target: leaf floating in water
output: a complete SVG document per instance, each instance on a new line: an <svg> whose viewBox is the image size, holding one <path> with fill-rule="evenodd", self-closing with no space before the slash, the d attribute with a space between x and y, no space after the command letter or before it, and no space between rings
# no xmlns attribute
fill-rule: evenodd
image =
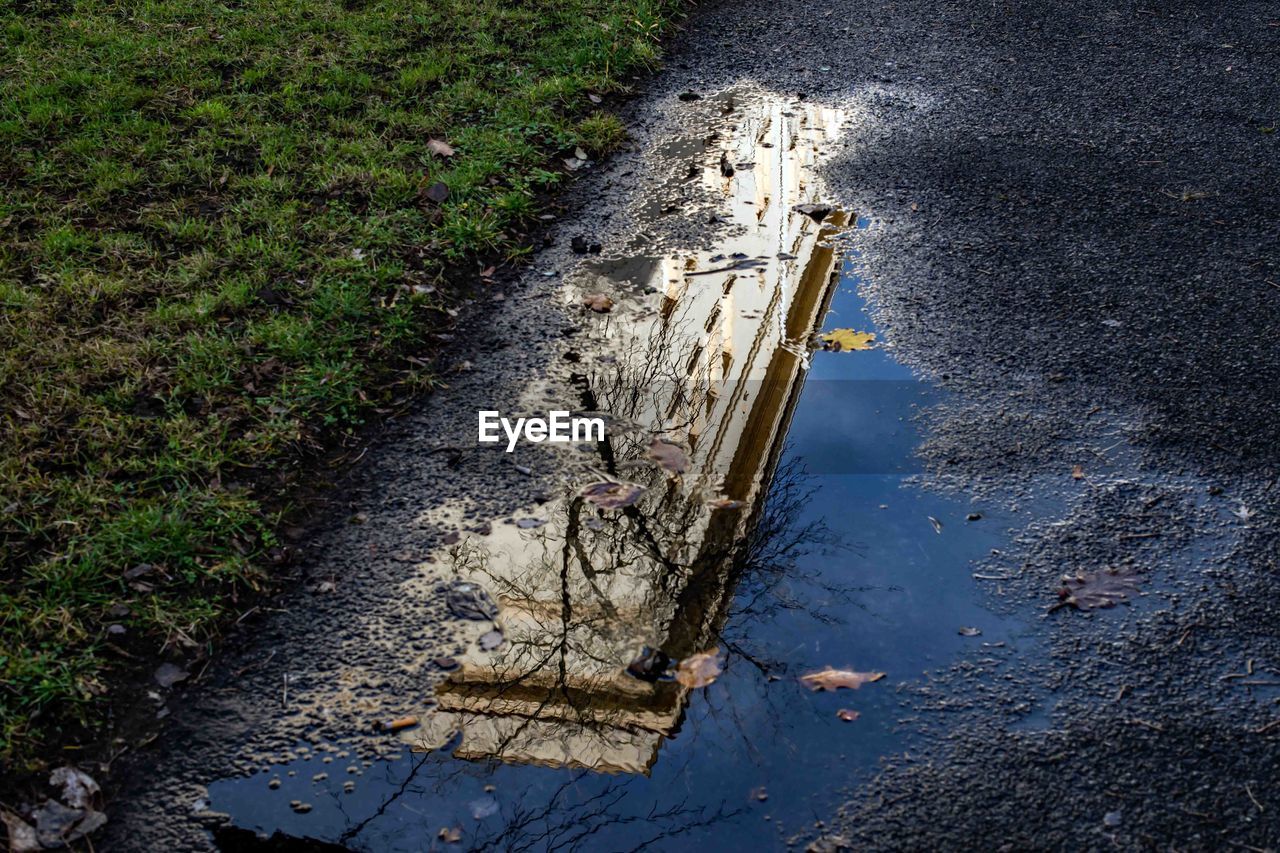
<svg viewBox="0 0 1280 853"><path fill-rule="evenodd" d="M718 649L691 655L681 660L677 668L676 679L680 684L690 688L699 688L711 685L722 672L722 668Z"/></svg>
<svg viewBox="0 0 1280 853"><path fill-rule="evenodd" d="M615 305L614 301L608 296L602 293L588 294L582 301L583 306L596 313L609 313Z"/></svg>
<svg viewBox="0 0 1280 853"><path fill-rule="evenodd" d="M744 502L727 498L718 498L707 501L707 505L713 509L737 509L745 506Z"/></svg>
<svg viewBox="0 0 1280 853"><path fill-rule="evenodd" d="M668 672L671 662L670 657L663 651L645 646L638 657L627 666L627 674L644 681L653 682L660 680L670 680L671 676Z"/></svg>
<svg viewBox="0 0 1280 853"><path fill-rule="evenodd" d="M928 518L936 534L941 534L943 529L943 525L941 521L935 517L929 515Z"/></svg>
<svg viewBox="0 0 1280 853"><path fill-rule="evenodd" d="M860 717L860 713L855 710L842 708L838 710L836 716L841 720L845 722L850 722L855 721Z"/></svg>
<svg viewBox="0 0 1280 853"><path fill-rule="evenodd" d="M868 350L872 348L872 344L875 340L875 334L867 332L860 332L850 329L837 329L827 333L823 334L819 337L824 343L823 350L838 352L845 351Z"/></svg>
<svg viewBox="0 0 1280 853"><path fill-rule="evenodd" d="M1076 480L1084 479L1084 475L1083 465L1077 464L1073 466L1072 473L1072 478Z"/></svg>
<svg viewBox="0 0 1280 853"><path fill-rule="evenodd" d="M690 461L686 452L679 445L660 438L655 438L648 447L646 455L669 473L679 475L687 472L690 466Z"/></svg>
<svg viewBox="0 0 1280 853"><path fill-rule="evenodd" d="M620 482L600 482L589 485L582 490L581 496L595 505L604 509L619 509L633 505L645 491L644 487L632 483Z"/></svg>
<svg viewBox="0 0 1280 853"><path fill-rule="evenodd" d="M498 608L486 590L476 584L464 581L455 581L446 592L446 606L455 617L475 621L492 621L498 614Z"/></svg>
<svg viewBox="0 0 1280 853"><path fill-rule="evenodd" d="M832 205L819 203L806 203L794 206L792 210L810 217L816 222L820 223L830 215L834 209Z"/></svg>
<svg viewBox="0 0 1280 853"><path fill-rule="evenodd" d="M879 681L885 677L885 672L860 672L844 670L829 668L800 677L800 682L810 689L816 691L833 691L841 688L858 689L864 684Z"/></svg>
<svg viewBox="0 0 1280 853"><path fill-rule="evenodd" d="M969 626L963 626L958 629L958 634L965 637L973 637L980 636L982 633L981 629Z"/></svg>
<svg viewBox="0 0 1280 853"><path fill-rule="evenodd" d="M1136 578L1126 569L1109 568L1095 573L1080 572L1073 576L1067 575L1062 578L1063 587L1058 592L1059 602L1048 609L1050 613L1067 605L1080 610L1089 610L1107 608L1127 601L1130 595L1136 595L1139 591Z"/></svg>

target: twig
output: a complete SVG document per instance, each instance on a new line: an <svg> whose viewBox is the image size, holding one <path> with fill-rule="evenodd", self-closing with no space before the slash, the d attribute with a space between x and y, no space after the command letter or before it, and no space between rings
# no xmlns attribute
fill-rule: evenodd
<svg viewBox="0 0 1280 853"><path fill-rule="evenodd" d="M1254 795L1249 785L1245 784L1245 789L1249 797L1258 809L1260 813L1265 813L1265 809Z"/></svg>

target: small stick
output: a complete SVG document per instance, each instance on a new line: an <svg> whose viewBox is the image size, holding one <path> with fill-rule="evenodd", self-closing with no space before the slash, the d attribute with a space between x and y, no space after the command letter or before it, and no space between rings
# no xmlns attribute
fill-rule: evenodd
<svg viewBox="0 0 1280 853"><path fill-rule="evenodd" d="M1258 809L1260 813L1266 813L1264 808L1254 795L1249 785L1245 784L1245 789L1249 797Z"/></svg>

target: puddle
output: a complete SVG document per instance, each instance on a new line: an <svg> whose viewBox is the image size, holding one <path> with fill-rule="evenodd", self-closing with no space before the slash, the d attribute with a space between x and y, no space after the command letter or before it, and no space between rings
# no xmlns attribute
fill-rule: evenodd
<svg viewBox="0 0 1280 853"><path fill-rule="evenodd" d="M456 543L406 594L438 595L453 577L482 585L499 605L495 623L475 622L471 643L434 697L404 697L405 711L421 716L422 726L381 738L382 758L358 761L352 744L320 745L313 757L209 786L214 809L231 813L235 826L265 835L277 831L369 850L476 849L526 850L730 847L781 849L835 811L849 789L912 744L895 690L976 649L996 672L1020 641L1019 627L981 607L972 565L1004 542L1014 520L999 511L914 487L917 412L938 397L882 348L848 352L815 351L815 332L839 328L875 333L851 264L840 259L830 240L841 229L866 226L838 210L818 221L793 208L821 200L812 172L815 161L839 137L840 113L803 102L740 96L712 105L722 114L719 129L680 149L701 192L717 199L729 232L714 251L657 251L592 262L565 287L567 301L603 291L618 305L593 325L593 342L574 355L582 410L609 414L608 440L570 449L577 474L551 501L520 514L529 524L499 524ZM706 688L635 678L625 671L647 645L677 659L716 648L723 656L723 674ZM828 666L888 674L856 691L810 693L797 676ZM624 480L646 488L633 508L601 511L578 494L592 480ZM688 458L688 469L677 479L645 458L655 437L679 443ZM858 712L852 723L836 716L841 708Z"/></svg>

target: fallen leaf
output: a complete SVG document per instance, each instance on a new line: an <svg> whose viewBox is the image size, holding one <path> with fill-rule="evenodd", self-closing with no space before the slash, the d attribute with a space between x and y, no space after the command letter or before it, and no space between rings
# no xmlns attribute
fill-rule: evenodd
<svg viewBox="0 0 1280 853"><path fill-rule="evenodd" d="M867 350L872 348L871 344L875 341L875 334L867 332L858 332L851 329L837 329L820 336L824 344L823 349L836 352L846 351Z"/></svg>
<svg viewBox="0 0 1280 853"><path fill-rule="evenodd" d="M838 670L828 667L827 669L807 674L800 678L800 682L810 689L816 691L833 691L841 688L858 689L864 684L879 681L885 677L885 672L860 672L844 670Z"/></svg>
<svg viewBox="0 0 1280 853"><path fill-rule="evenodd" d="M94 798L101 790L97 782L85 772L69 766L55 769L50 776L49 785L62 788L62 801L71 807L84 808L91 806Z"/></svg>
<svg viewBox="0 0 1280 853"><path fill-rule="evenodd" d="M609 313L614 306L614 301L609 297L602 293L597 293L586 296L582 301L583 306L596 313Z"/></svg>
<svg viewBox="0 0 1280 853"><path fill-rule="evenodd" d="M438 837L447 843L455 844L460 842L462 835L460 826L451 828L443 828L438 832Z"/></svg>
<svg viewBox="0 0 1280 853"><path fill-rule="evenodd" d="M174 684L182 681L189 677L189 673L177 665L170 663L162 663L155 671L153 675L155 682L161 686L166 688L170 687Z"/></svg>
<svg viewBox="0 0 1280 853"><path fill-rule="evenodd" d="M40 844L47 848L54 848L67 845L84 837L97 830L107 822L106 814L92 809L70 808L50 798L35 814L37 838Z"/></svg>
<svg viewBox="0 0 1280 853"><path fill-rule="evenodd" d="M928 519L936 533L941 534L943 529L943 525L941 521L935 517L931 516L927 516Z"/></svg>
<svg viewBox="0 0 1280 853"><path fill-rule="evenodd" d="M1082 465L1077 464L1072 467L1072 479L1079 480L1084 478L1084 471Z"/></svg>
<svg viewBox="0 0 1280 853"><path fill-rule="evenodd" d="M427 144L429 149L435 154L442 157L452 157L455 153L455 149L444 140L430 139Z"/></svg>
<svg viewBox="0 0 1280 853"><path fill-rule="evenodd" d="M1073 576L1062 577L1063 586L1058 593L1060 601L1049 609L1049 613L1067 605L1082 610L1108 608L1127 601L1129 596L1138 593L1137 580L1130 571L1122 568L1109 568L1095 573L1080 572Z"/></svg>
<svg viewBox="0 0 1280 853"><path fill-rule="evenodd" d="M819 203L807 203L794 206L792 210L810 217L816 222L821 223L834 209L832 205Z"/></svg>
<svg viewBox="0 0 1280 853"><path fill-rule="evenodd" d="M706 652L691 655L681 660L677 668L676 679L680 684L690 688L699 688L711 685L722 672L722 668L718 649L713 649Z"/></svg>
<svg viewBox="0 0 1280 853"><path fill-rule="evenodd" d="M857 711L843 708L838 710L836 715L841 721L850 722L857 720L861 714Z"/></svg>
<svg viewBox="0 0 1280 853"><path fill-rule="evenodd" d="M603 99L600 96L592 93L588 93L588 99L594 104L601 104Z"/></svg>
<svg viewBox="0 0 1280 853"><path fill-rule="evenodd" d="M982 633L981 629L975 627L963 626L958 629L959 636L972 637L980 636Z"/></svg>
<svg viewBox="0 0 1280 853"><path fill-rule="evenodd" d="M690 461L688 455L679 445L660 438L655 438L650 444L646 452L647 457L669 473L678 475L687 472L690 466Z"/></svg>
<svg viewBox="0 0 1280 853"><path fill-rule="evenodd" d="M498 608L486 590L476 584L464 581L455 581L446 591L446 606L455 617L473 621L491 621L498 615Z"/></svg>
<svg viewBox="0 0 1280 853"><path fill-rule="evenodd" d="M632 483L620 482L600 482L589 485L582 490L581 496L590 502L603 509L619 509L633 505L645 491L644 487Z"/></svg>
<svg viewBox="0 0 1280 853"><path fill-rule="evenodd" d="M0 821L6 826L10 853L34 853L43 849L38 839L35 828L24 821L17 815L5 809L0 809Z"/></svg>
<svg viewBox="0 0 1280 853"><path fill-rule="evenodd" d="M437 204L443 203L448 197L450 193L448 186L443 181L435 181L423 191L423 197Z"/></svg>
<svg viewBox="0 0 1280 853"><path fill-rule="evenodd" d="M644 681L653 682L659 680L671 680L668 672L671 662L670 658L664 651L645 646L637 658L630 663L627 668L627 674Z"/></svg>
<svg viewBox="0 0 1280 853"><path fill-rule="evenodd" d="M505 640L503 633L498 630L491 630L480 637L478 643L482 651L491 651L500 647L504 644Z"/></svg>

